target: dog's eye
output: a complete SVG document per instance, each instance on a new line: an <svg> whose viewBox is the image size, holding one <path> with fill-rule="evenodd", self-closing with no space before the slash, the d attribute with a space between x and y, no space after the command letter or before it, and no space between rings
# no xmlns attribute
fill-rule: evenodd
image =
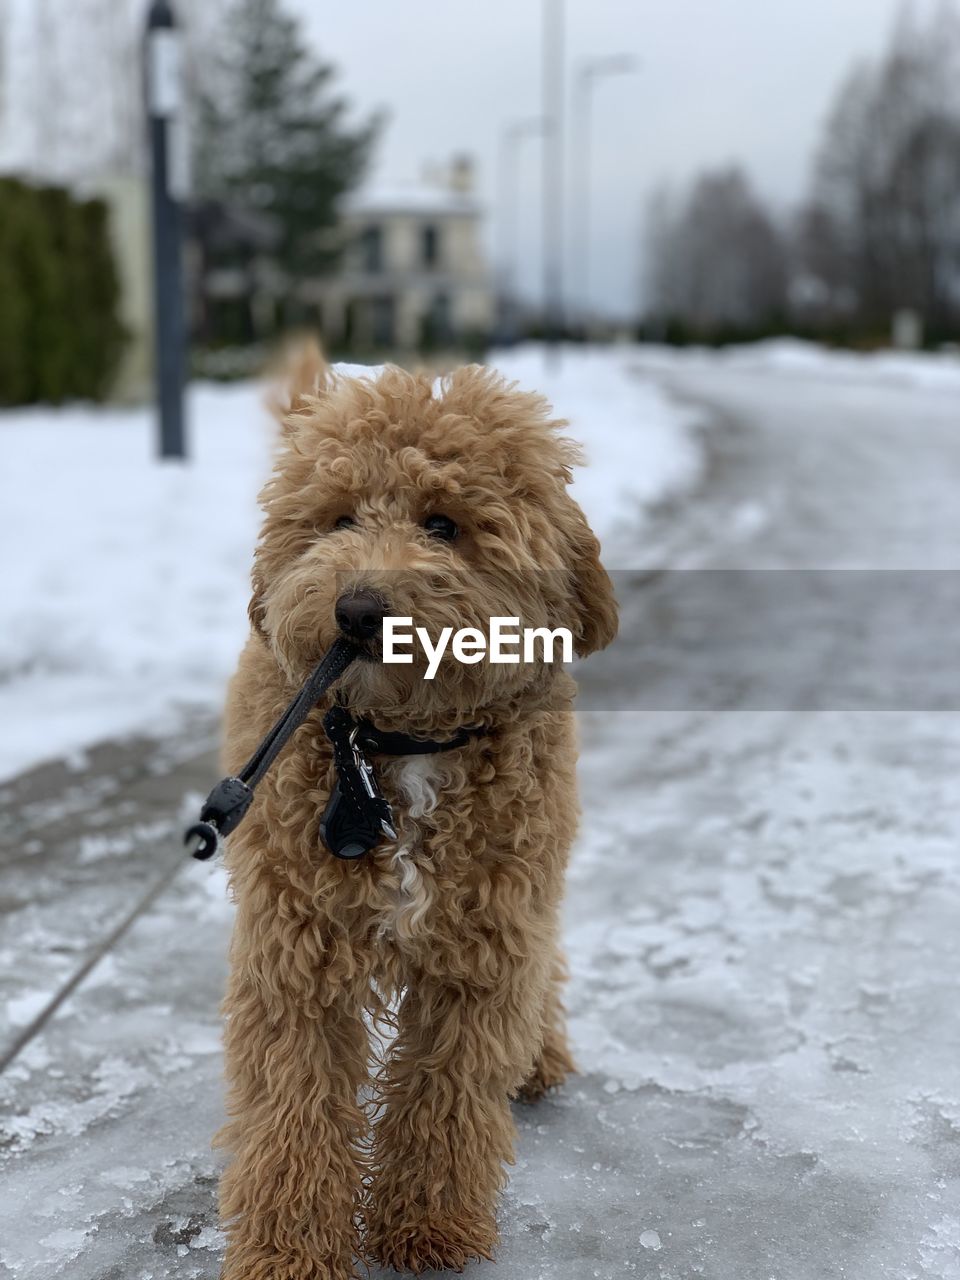
<svg viewBox="0 0 960 1280"><path fill-rule="evenodd" d="M349 515L341 515L335 522L333 528L338 530L355 526L357 522L356 522L355 518Z"/></svg>
<svg viewBox="0 0 960 1280"><path fill-rule="evenodd" d="M423 524L424 529L433 537L446 541L451 542L457 538L459 531L457 524L447 516L440 514L428 516Z"/></svg>

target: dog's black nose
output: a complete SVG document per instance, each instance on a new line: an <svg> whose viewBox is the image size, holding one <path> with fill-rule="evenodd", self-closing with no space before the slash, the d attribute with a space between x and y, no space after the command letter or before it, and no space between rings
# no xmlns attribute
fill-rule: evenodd
<svg viewBox="0 0 960 1280"><path fill-rule="evenodd" d="M337 601L335 608L335 618L340 631L350 639L359 640L371 639L380 629L388 608L383 599L373 591L361 591L342 595Z"/></svg>

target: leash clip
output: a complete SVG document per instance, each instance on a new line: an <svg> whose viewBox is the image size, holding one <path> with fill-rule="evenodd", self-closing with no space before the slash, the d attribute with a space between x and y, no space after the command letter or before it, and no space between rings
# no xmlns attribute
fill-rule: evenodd
<svg viewBox="0 0 960 1280"><path fill-rule="evenodd" d="M228 835L239 825L253 801L253 790L239 777L230 776L220 781L211 792L201 810L200 821L189 828L185 836L185 842L191 849L192 857L205 862L217 852L220 838Z"/></svg>
<svg viewBox="0 0 960 1280"><path fill-rule="evenodd" d="M348 740L352 752L354 764L361 778L362 783L370 799L376 799L377 791L373 778L373 772L372 767L363 754L357 742L359 731L359 724L351 732Z"/></svg>
<svg viewBox="0 0 960 1280"><path fill-rule="evenodd" d="M373 767L364 755L357 741L361 726L357 724L350 732L349 741L354 763L364 788L370 800L383 807L392 819L392 813L376 781ZM397 839L397 833L388 818L380 813L380 824L383 835L390 839Z"/></svg>

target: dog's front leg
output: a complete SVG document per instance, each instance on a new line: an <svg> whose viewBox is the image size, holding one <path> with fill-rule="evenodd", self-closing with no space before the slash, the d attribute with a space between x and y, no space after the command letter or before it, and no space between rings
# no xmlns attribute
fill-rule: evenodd
<svg viewBox="0 0 960 1280"><path fill-rule="evenodd" d="M365 1118L358 1104L358 1089L368 1076L368 1038L362 1015L367 986L362 963L344 965L346 947L339 939L335 974L324 939L312 936L309 927L268 934L262 920L245 919L242 907L233 949L233 972L225 1006L227 1071L231 1081L228 1122L217 1141L234 1155L221 1181L220 1206L228 1240L222 1280L347 1280L354 1275L358 1241L355 1217L363 1172L357 1145L365 1135Z"/></svg>
<svg viewBox="0 0 960 1280"><path fill-rule="evenodd" d="M548 973L546 964L521 958L523 951L485 947L485 963L474 964L467 948L458 958L457 968L473 969L473 975L437 976L437 964L410 974L407 993L400 1007L398 1034L385 1070L384 1109L375 1131L372 1187L367 1214L368 1256L384 1265L417 1273L429 1268L461 1270L471 1258L490 1258L497 1242L496 1202L505 1178L504 1164L512 1162L515 1130L508 1101L531 1071L539 1048L540 1018Z"/></svg>
<svg viewBox="0 0 960 1280"><path fill-rule="evenodd" d="M518 1092L518 1100L529 1103L536 1102L551 1090L560 1086L576 1070L568 1042L562 992L567 973L564 957L558 948L555 958L550 982L545 993L542 1016L542 1044L532 1069Z"/></svg>

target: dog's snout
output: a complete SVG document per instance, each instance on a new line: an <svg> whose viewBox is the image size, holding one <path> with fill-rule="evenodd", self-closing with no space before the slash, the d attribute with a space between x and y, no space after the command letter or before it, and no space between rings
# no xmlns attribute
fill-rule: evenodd
<svg viewBox="0 0 960 1280"><path fill-rule="evenodd" d="M350 639L361 640L370 639L379 632L387 609L385 601L377 594L371 591L360 591L342 595L336 602L335 617L338 626L342 633Z"/></svg>

